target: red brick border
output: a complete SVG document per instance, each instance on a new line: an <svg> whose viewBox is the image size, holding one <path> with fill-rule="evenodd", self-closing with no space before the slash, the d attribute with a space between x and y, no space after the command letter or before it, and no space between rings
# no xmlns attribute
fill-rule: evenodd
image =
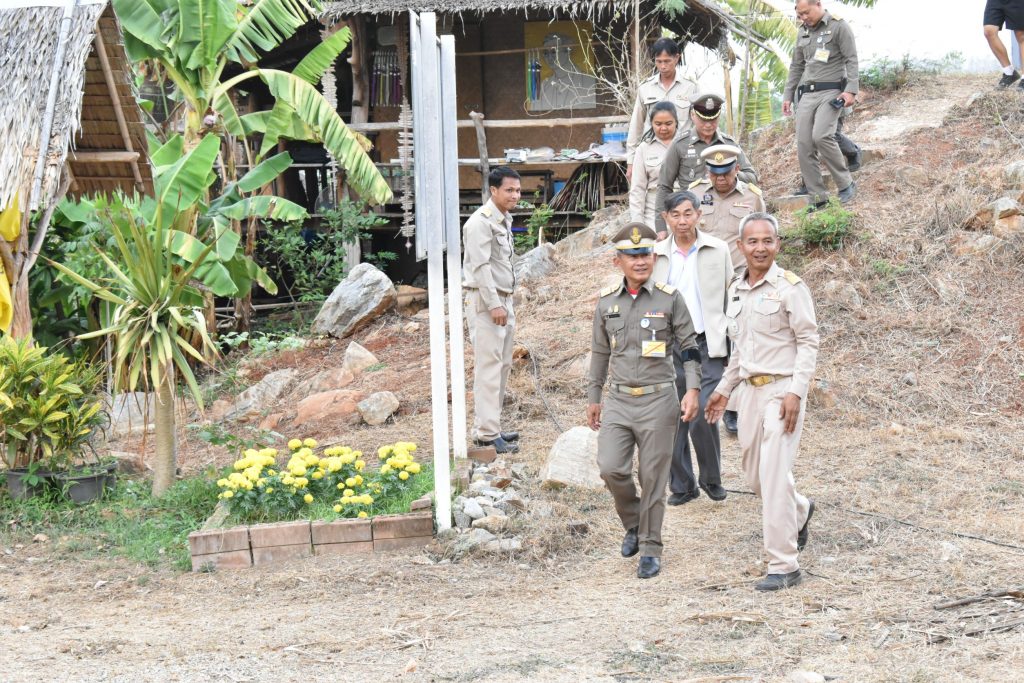
<svg viewBox="0 0 1024 683"><path fill-rule="evenodd" d="M410 514L382 515L369 519L346 519L329 522L305 520L197 531L188 536L194 572L268 565L312 556L381 552L423 547L433 539L433 515L431 494L410 503Z"/></svg>

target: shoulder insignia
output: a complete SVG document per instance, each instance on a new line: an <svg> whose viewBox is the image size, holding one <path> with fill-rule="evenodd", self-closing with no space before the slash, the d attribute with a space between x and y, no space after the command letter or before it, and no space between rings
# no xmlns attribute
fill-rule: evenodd
<svg viewBox="0 0 1024 683"><path fill-rule="evenodd" d="M794 273L785 269L783 272L783 277L792 285L796 285L802 281L801 278Z"/></svg>
<svg viewBox="0 0 1024 683"><path fill-rule="evenodd" d="M764 195L761 189L752 183L748 183L747 186L750 191L759 196Z"/></svg>
<svg viewBox="0 0 1024 683"><path fill-rule="evenodd" d="M605 288L601 290L600 295L602 298L613 294L619 289L620 286L614 285Z"/></svg>
<svg viewBox="0 0 1024 683"><path fill-rule="evenodd" d="M490 209L486 207L482 207L480 211L482 215L490 219L493 215L493 213Z"/></svg>
<svg viewBox="0 0 1024 683"><path fill-rule="evenodd" d="M702 184L709 182L704 178L699 178L691 183L688 187L688 189L690 189Z"/></svg>
<svg viewBox="0 0 1024 683"><path fill-rule="evenodd" d="M654 286L658 289L670 295L674 294L676 292L676 288L673 286L663 282L659 282Z"/></svg>

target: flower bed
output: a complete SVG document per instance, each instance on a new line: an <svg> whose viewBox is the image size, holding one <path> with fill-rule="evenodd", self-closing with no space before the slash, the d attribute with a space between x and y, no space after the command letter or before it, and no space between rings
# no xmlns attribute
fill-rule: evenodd
<svg viewBox="0 0 1024 683"><path fill-rule="evenodd" d="M318 444L311 439L289 441L290 457L284 466L278 467L276 449L247 449L233 467L233 471L218 481L219 498L227 505L234 527L195 531L189 537L193 571L249 567L316 555L376 552L421 546L433 539L433 523L429 489L432 482L429 471L411 457L417 445L405 441L385 446L377 451L382 464L377 471L368 471L361 453L346 447L328 447L318 456L314 451Z"/></svg>

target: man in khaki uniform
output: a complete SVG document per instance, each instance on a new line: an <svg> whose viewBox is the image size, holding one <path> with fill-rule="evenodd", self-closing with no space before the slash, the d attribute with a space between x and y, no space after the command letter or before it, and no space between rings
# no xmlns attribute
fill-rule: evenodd
<svg viewBox="0 0 1024 683"><path fill-rule="evenodd" d="M802 579L797 555L808 541L808 525L814 510L814 502L796 492L792 469L799 445L809 384L815 371L819 339L814 309L809 289L798 276L779 267L774 261L780 247L777 220L767 213L753 213L740 222L739 240L748 264L744 274L732 282L726 314L734 347L726 372L706 407L705 416L708 422L716 422L722 415L731 396L743 417L738 434L742 452L742 466L749 486L762 500L763 539L769 559L768 574L755 588L763 592L796 586Z"/></svg>
<svg viewBox="0 0 1024 683"><path fill-rule="evenodd" d="M650 110L658 101L671 101L677 109L678 125L677 135L685 135L691 127L689 114L690 100L696 91L697 84L684 76L679 65L681 53L678 43L668 38L661 38L651 46L650 53L656 67L656 73L639 85L627 135L627 158L629 165L626 173L631 174L633 157L644 133L650 128Z"/></svg>
<svg viewBox="0 0 1024 683"><path fill-rule="evenodd" d="M689 136L683 135L669 148L662 163L658 184L657 206L664 206L665 199L678 189L685 190L697 180L705 177L705 162L701 155L708 147L725 144L738 147L736 141L719 130L718 125L724 100L716 94L702 94L691 100L691 118L695 127ZM757 175L743 151L739 155L739 179L750 183L757 182ZM664 220L658 215L655 228L659 232L666 231ZM734 237L725 241L731 243Z"/></svg>
<svg viewBox="0 0 1024 683"><path fill-rule="evenodd" d="M729 245L733 266L738 272L745 264L745 259L737 243L736 236L740 220L749 214L766 210L761 190L756 185L739 180L739 159L742 154L740 148L730 145L718 145L706 148L700 155L707 169L708 176L692 183L688 189L699 197L701 217L698 226L701 231L719 238Z"/></svg>
<svg viewBox="0 0 1024 683"><path fill-rule="evenodd" d="M621 551L624 558L642 553L637 572L639 578L650 578L659 573L662 550L661 530L665 508L665 488L668 481L675 429L680 417L689 422L697 416L701 378L700 358L696 348L694 331L685 301L673 286L652 280L656 234L643 223L629 223L613 239L616 249L614 263L623 273L623 281L601 291L594 316L589 376L587 417L590 428L599 432L597 457L601 475L613 497L616 510L626 531ZM685 393L681 402L677 396L672 351L673 342L681 349L685 378ZM633 479L633 449L638 448L639 497ZM608 380L608 395L602 405L602 390Z"/></svg>
<svg viewBox="0 0 1024 683"><path fill-rule="evenodd" d="M512 298L515 286L511 211L519 201L521 194L520 178L517 172L507 167L501 166L492 169L488 178L490 199L466 221L463 231L464 250L463 285L466 291L466 318L474 354L474 436L479 445L493 445L498 453L517 452L519 433L500 431L500 415L508 379L511 370L515 321Z"/></svg>
<svg viewBox="0 0 1024 683"><path fill-rule="evenodd" d="M668 282L682 294L695 329L701 362L700 412L692 422L678 421L676 431L671 470L669 505L681 505L697 498L702 488L712 501L723 501L728 494L721 484L721 445L717 425L707 423L703 416L703 407L722 377L728 350L725 310L728 288L733 276L733 268L729 248L724 241L697 229L700 218L700 199L690 192L679 192L669 196L664 207L664 217L669 228L669 237L658 242L654 248L656 260L652 277L657 281ZM675 349L677 391L685 391L684 359L679 351ZM699 470L699 478L695 475L690 453L691 439Z"/></svg>
<svg viewBox="0 0 1024 683"><path fill-rule="evenodd" d="M812 206L820 207L829 199L819 162L824 162L839 189L839 197L843 204L853 199L856 189L843 154L836 140L837 125L843 108L852 106L859 89L858 57L853 31L845 21L831 16L821 5L820 0L796 0L796 14L803 25L799 30L783 98L783 114L788 116L793 114L793 102L796 101L796 130L799 163L804 184L811 198Z"/></svg>

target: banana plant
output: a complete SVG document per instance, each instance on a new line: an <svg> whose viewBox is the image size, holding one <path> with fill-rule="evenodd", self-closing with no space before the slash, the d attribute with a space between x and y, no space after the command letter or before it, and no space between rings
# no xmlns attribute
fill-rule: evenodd
<svg viewBox="0 0 1024 683"><path fill-rule="evenodd" d="M322 72L348 43L348 36L340 32L314 50L316 54L302 69L292 73L256 67L260 54L274 49L314 16L320 4L315 0L255 0L247 5L231 0L113 0L113 6L122 24L126 51L133 62L153 62L174 83L184 107L184 149L191 150L208 130L242 137L260 129L272 139L298 136L322 143L347 173L347 181L361 197L371 204L383 203L392 197L390 188L366 153L366 140L348 127L312 84L313 74ZM256 116L243 123L230 97L233 88L253 77L264 81L278 102L272 115ZM227 80L221 80L227 65L241 65L242 73ZM295 126L296 117L303 126Z"/></svg>

